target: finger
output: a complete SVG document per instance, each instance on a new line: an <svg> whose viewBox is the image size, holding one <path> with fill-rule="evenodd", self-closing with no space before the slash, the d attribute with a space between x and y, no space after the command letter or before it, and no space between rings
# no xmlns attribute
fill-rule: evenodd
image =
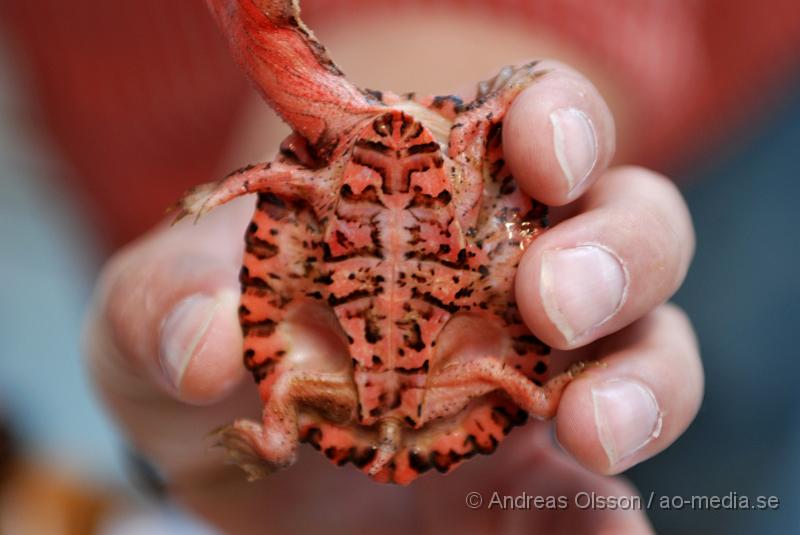
<svg viewBox="0 0 800 535"><path fill-rule="evenodd" d="M647 534L654 533L643 510L639 493L630 483L620 478L603 477L580 466L566 455L550 446L537 448L533 446L527 454L520 454L516 473L509 475L509 481L513 481L513 486L503 494L514 496L540 496L544 506L529 514L516 515L502 510L500 520L504 533L598 534L623 533Z"/></svg>
<svg viewBox="0 0 800 535"><path fill-rule="evenodd" d="M601 474L615 474L657 454L671 444L685 431L696 415L702 399L704 379L697 343L692 328L684 314L673 305L664 305L633 326L603 341L602 365L592 368L574 380L564 394L557 415L557 436L561 446L583 465Z"/></svg>
<svg viewBox="0 0 800 535"><path fill-rule="evenodd" d="M228 393L242 379L241 355L241 334L237 319L239 296L237 276L241 260L241 247L236 237L243 233L251 205L246 200L223 207L193 224L190 220L171 227L161 227L117 254L104 269L87 326L87 339L92 359L116 359L112 363L146 380L180 401L198 404L209 403ZM100 340L108 340L113 349L105 355L93 348L107 345Z"/></svg>
<svg viewBox="0 0 800 535"><path fill-rule="evenodd" d="M666 178L641 168L628 167L609 170L579 203L580 214L562 222L543 234L527 250L518 268L516 293L520 311L526 323L539 338L558 349L569 349L581 346L625 327L668 299L682 283L694 250L694 235L689 212L677 188Z"/></svg>
<svg viewBox="0 0 800 535"><path fill-rule="evenodd" d="M416 501L421 509L415 520L432 533L464 532L471 533L586 533L652 533L641 508L626 503L634 504L639 500L638 493L629 483L618 478L603 477L581 466L563 452L554 447L548 426L532 422L524 428L514 431L490 458L471 461L443 479L423 478L414 483L414 490L419 493ZM620 504L617 508L592 507L591 496Z"/></svg>
<svg viewBox="0 0 800 535"><path fill-rule="evenodd" d="M557 206L568 203L582 195L603 172L613 157L615 146L615 129L613 117L606 103L593 84L577 72L559 62L545 61L536 66L547 72L518 96L504 120L503 131L504 156L515 178L525 192L545 204Z"/></svg>

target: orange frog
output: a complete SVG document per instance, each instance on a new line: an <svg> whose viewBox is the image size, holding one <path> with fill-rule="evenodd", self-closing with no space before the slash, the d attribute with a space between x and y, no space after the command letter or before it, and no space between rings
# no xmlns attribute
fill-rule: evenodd
<svg viewBox="0 0 800 535"><path fill-rule="evenodd" d="M535 63L503 70L494 78L479 85L476 98L468 104L453 96L422 97L361 89L348 82L300 19L297 2L282 0L208 0L239 61L267 101L293 129L274 161L245 167L217 183L196 187L182 199L180 216L201 214L239 195L258 193L258 204L246 234L239 315L244 335L244 362L255 378L264 405L262 423L240 420L220 432L221 442L232 458L254 478L294 463L299 442L308 442L336 464L352 463L378 481L407 484L428 470L447 472L472 455L491 453L513 427L523 424L529 416L550 419L577 367L547 380L549 348L525 328L514 301L514 275L524 249L545 229L547 208L521 192L503 160L502 121L515 96L544 73Z"/></svg>

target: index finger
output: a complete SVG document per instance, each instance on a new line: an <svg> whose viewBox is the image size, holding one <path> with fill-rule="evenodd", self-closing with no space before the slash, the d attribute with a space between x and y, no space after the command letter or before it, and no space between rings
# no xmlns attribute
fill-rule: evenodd
<svg viewBox="0 0 800 535"><path fill-rule="evenodd" d="M537 70L543 70L547 73L527 88L517 97L504 120L503 135L504 156L516 180L524 191L545 204L557 206L571 202L582 195L604 171L613 158L616 140L614 120L607 104L593 84L576 71L558 62L545 61L537 64Z"/></svg>

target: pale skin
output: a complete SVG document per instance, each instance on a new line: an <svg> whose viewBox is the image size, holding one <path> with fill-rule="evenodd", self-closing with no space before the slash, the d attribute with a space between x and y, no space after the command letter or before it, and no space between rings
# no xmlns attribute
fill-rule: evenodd
<svg viewBox="0 0 800 535"><path fill-rule="evenodd" d="M580 375L565 391L556 416L557 445L549 438L550 425L533 422L513 432L493 456L475 458L445 477L430 473L407 488L378 485L352 469L332 467L323 457L303 447L298 464L257 483L247 483L237 468L223 466L221 452L209 452L208 432L239 417L256 417L261 403L241 363L241 336L236 314L243 234L252 210L252 199L238 199L193 222L161 225L116 254L104 268L87 322L86 338L90 369L106 404L133 445L164 473L174 499L229 533L300 530L405 532L412 527L427 532L458 529L469 533L499 528L512 532L649 533L651 529L642 511L551 511L521 512L466 508L465 493L479 491L488 505L492 493L574 497L580 491L629 496L637 493L623 478L608 478L661 452L681 435L696 415L703 393L703 374L692 326L680 310L665 303L681 284L693 254L694 237L689 213L676 187L667 179L644 168L611 166L616 147L626 153L631 137L621 88L610 73L594 72L588 60L564 54L558 43L532 38L512 25L495 35L496 47L476 49L474 31L481 26L474 20L399 14L409 19L381 28L381 39L370 49L372 54L389 53L404 39L400 29L411 23L424 36L449 39L451 48L467 50L444 69L434 67L439 60L414 53L419 62L376 74L373 60L357 44L370 36L348 32L346 26L317 32L352 80L370 87L432 91L470 79L485 79L505 63L545 54L569 58L578 69L548 61L549 75L520 95L505 121L503 141L507 158L522 189L553 207L553 227L527 249L517 275L517 298L526 323L538 337L555 348L553 363L592 358L602 362ZM285 134L272 117L247 115L230 167L257 160ZM600 266L607 258L601 290L576 296L553 285L554 277L579 275L570 265ZM594 159L564 148L585 145L585 130L563 127L554 111L567 109L588 118L594 137ZM164 363L164 354L177 348L182 356L179 367ZM610 305L609 314L597 319L584 312ZM623 297L616 299L602 289L620 284ZM179 328L168 318L177 305L182 311ZM587 177L573 171L593 163ZM563 262L557 254L570 251ZM255 102L251 109L268 109Z"/></svg>

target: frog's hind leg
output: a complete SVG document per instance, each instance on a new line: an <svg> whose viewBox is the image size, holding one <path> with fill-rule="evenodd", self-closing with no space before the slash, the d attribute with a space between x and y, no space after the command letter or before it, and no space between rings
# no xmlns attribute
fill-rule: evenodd
<svg viewBox="0 0 800 535"><path fill-rule="evenodd" d="M448 473L464 461L478 454L488 455L494 452L498 445L510 432L513 427L524 424L529 415L500 393L490 393L469 403L462 411L447 419L438 419L430 422L422 428L413 430L405 430L401 447L390 462L378 472L369 474L377 481L406 485L429 471Z"/></svg>
<svg viewBox="0 0 800 535"><path fill-rule="evenodd" d="M456 401L461 391L472 393L488 390L499 390L503 392L521 408L531 415L540 419L549 419L554 417L563 392L569 384L587 365L583 362L577 363L569 367L566 371L555 376L543 383L531 379L518 370L499 359L492 357L482 357L448 367L431 379L426 405L431 407L442 406L458 406ZM428 418L442 416L429 411ZM449 402L436 402L438 397Z"/></svg>
<svg viewBox="0 0 800 535"><path fill-rule="evenodd" d="M580 369L580 365L545 382L540 386L510 366L504 366L498 359L488 357L452 367L433 379L427 392L423 415L426 425L418 430L405 430L401 449L383 470L373 476L375 480L405 485L432 469L445 474L476 454L491 455L514 427L523 425L531 415L541 418L550 418L555 414L561 394Z"/></svg>
<svg viewBox="0 0 800 535"><path fill-rule="evenodd" d="M218 444L225 449L229 458L246 472L250 480L258 479L276 470L290 466L295 461L298 441L307 437L307 430L301 435L299 427L303 409L312 407L330 421L348 422L354 418L357 402L355 390L351 380L342 375L311 372L292 373L288 372L275 382L270 396L264 408L261 423L248 420L237 420L233 425L225 427L217 433Z"/></svg>
<svg viewBox="0 0 800 535"><path fill-rule="evenodd" d="M348 421L355 417L357 399L346 340L324 299L329 275L319 261L323 253L319 246L322 227L310 205L304 201L261 192L257 207L246 234L244 260L240 276L242 294L239 315L244 337L244 364L252 372L264 405L261 423L240 420L218 433L219 442L227 451L231 459L245 469L252 479L294 463L298 439L298 419L304 410L315 410L333 421Z"/></svg>
<svg viewBox="0 0 800 535"><path fill-rule="evenodd" d="M406 433L417 433L408 429L403 429L401 423L392 419L384 418L377 425L369 426L338 425L334 422L320 418L315 414L303 414L300 420L300 441L309 443L313 447L324 454L329 460L338 466L351 463L372 478L383 483L396 482L393 475L399 463L398 456L406 454L403 451Z"/></svg>
<svg viewBox="0 0 800 535"><path fill-rule="evenodd" d="M422 411L422 420L427 424L419 430L405 430L403 447L388 470L377 475L376 479L382 478L401 484L406 484L432 468L440 472L449 472L464 460L478 454L491 454L513 427L524 424L531 415L542 420L554 417L565 388L584 367L582 362L547 380L546 357L539 347L527 347L506 356L505 360L491 356L455 358L439 369L431 372ZM530 351L537 353L534 359L529 355ZM538 363L529 368L531 362Z"/></svg>

